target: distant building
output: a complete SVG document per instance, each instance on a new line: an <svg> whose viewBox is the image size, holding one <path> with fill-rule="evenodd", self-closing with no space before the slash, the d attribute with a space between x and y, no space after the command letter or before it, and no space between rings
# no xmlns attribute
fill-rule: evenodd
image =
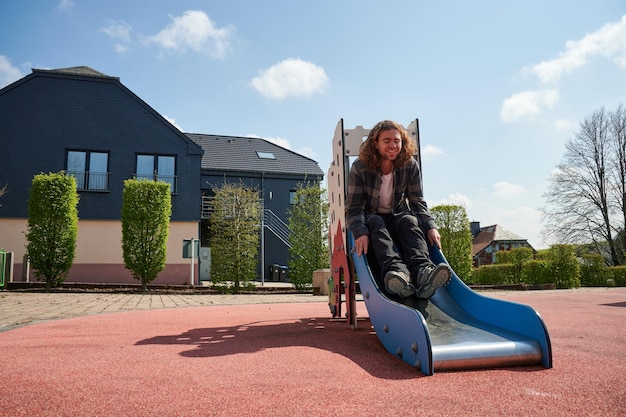
<svg viewBox="0 0 626 417"><path fill-rule="evenodd" d="M473 238L472 249L473 266L477 267L496 263L497 252L510 250L515 248L526 247L530 248L535 251L533 247L529 244L527 240L509 231L497 224L481 228L480 222L470 222L471 230Z"/></svg>

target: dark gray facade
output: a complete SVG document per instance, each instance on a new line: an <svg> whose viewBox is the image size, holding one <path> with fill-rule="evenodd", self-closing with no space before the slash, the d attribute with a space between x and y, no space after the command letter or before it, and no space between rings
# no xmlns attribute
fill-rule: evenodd
<svg viewBox="0 0 626 417"><path fill-rule="evenodd" d="M7 184L9 193L2 199L1 217L27 218L27 203L31 182L35 174L67 170L68 151L95 152L107 154L106 185L95 191L85 190L80 191L79 213L80 219L120 219L124 180L133 178L137 170L137 154L174 156L176 187L172 196L172 221L197 220L200 207L198 192L200 185L200 166L203 150L128 89L121 84L118 78L106 76L87 68L49 71L38 70L0 91L0 184Z"/></svg>

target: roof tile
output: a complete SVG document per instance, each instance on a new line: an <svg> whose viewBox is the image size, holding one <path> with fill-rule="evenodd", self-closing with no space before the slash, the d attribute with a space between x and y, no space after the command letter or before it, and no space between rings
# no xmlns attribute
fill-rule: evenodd
<svg viewBox="0 0 626 417"><path fill-rule="evenodd" d="M202 169L209 170L255 172L290 174L323 176L323 172L316 161L287 149L261 138L197 134L186 133L188 137L204 149L204 153L201 165ZM261 158L256 152L273 153L276 159Z"/></svg>

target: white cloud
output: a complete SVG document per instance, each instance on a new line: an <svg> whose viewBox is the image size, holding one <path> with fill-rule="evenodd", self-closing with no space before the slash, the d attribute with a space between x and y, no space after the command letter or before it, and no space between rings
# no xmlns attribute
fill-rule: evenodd
<svg viewBox="0 0 626 417"><path fill-rule="evenodd" d="M626 15L623 15L619 22L606 24L597 31L587 34L581 39L576 41L570 40L565 43L565 48L556 58L523 68L520 74L536 76L540 84L552 86L548 89L532 91L524 91L513 95L503 101L500 116L505 123L515 122L523 118L535 116L546 109L550 109L555 105L559 98L557 86L563 76L572 73L585 65L590 58L597 56L612 59L619 68L626 69ZM563 124L554 126L564 128Z"/></svg>
<svg viewBox="0 0 626 417"><path fill-rule="evenodd" d="M472 206L472 202L470 198L464 194L458 193L452 193L448 195L448 196L436 201L432 201L428 202L429 207L433 207L439 205L459 205L467 208Z"/></svg>
<svg viewBox="0 0 626 417"><path fill-rule="evenodd" d="M70 0L61 0L58 5L57 8L61 10L70 10L74 8L74 1Z"/></svg>
<svg viewBox="0 0 626 417"><path fill-rule="evenodd" d="M310 62L294 58L289 58L267 69L260 70L258 76L252 79L251 84L254 89L262 95L271 99L281 100L290 97L308 97L316 93L324 91L329 84L329 80L323 68Z"/></svg>
<svg viewBox="0 0 626 417"><path fill-rule="evenodd" d="M125 52L129 49L129 45L132 41L131 37L132 27L127 23L123 21L112 21L106 26L99 30L105 33L115 40L120 41L114 45L115 51L121 53Z"/></svg>
<svg viewBox="0 0 626 417"><path fill-rule="evenodd" d="M316 153L314 149L310 147L303 147L297 150L294 150L289 140L283 138L277 137L263 137L254 134L250 134L246 137L252 137L261 138L266 140L277 145L286 149L291 150L301 155L305 156L309 158L314 159Z"/></svg>
<svg viewBox="0 0 626 417"><path fill-rule="evenodd" d="M299 154L307 157L311 159L315 159L316 153L314 149L310 147L302 147L295 151L295 152Z"/></svg>
<svg viewBox="0 0 626 417"><path fill-rule="evenodd" d="M184 132L183 128L176 123L176 119L168 117L169 116L163 115L164 118L175 127L182 132Z"/></svg>
<svg viewBox="0 0 626 417"><path fill-rule="evenodd" d="M289 141L289 140L283 138L277 137L265 137L267 138L262 138L264 139L275 144L284 148L292 150L291 149L291 145ZM249 135L249 137L256 137L261 138L260 136L256 135Z"/></svg>
<svg viewBox="0 0 626 417"><path fill-rule="evenodd" d="M506 209L496 208L489 210L482 214L481 225L484 226L498 224L511 232L516 234L521 237L528 240L531 245L536 249L544 248L539 244L542 242L541 233L541 215L538 210L528 207L521 206L514 209Z"/></svg>
<svg viewBox="0 0 626 417"><path fill-rule="evenodd" d="M426 145L421 149L421 153L423 157L430 159L428 160L436 158L437 156L444 155L444 153L442 149L436 146L432 145Z"/></svg>
<svg viewBox="0 0 626 417"><path fill-rule="evenodd" d="M568 120L562 119L558 119L554 121L553 125L555 130L559 132L570 132L574 130L575 126L575 124Z"/></svg>
<svg viewBox="0 0 626 417"><path fill-rule="evenodd" d="M20 70L12 65L9 59L5 55L0 55L0 88L1 88L23 77L23 76Z"/></svg>
<svg viewBox="0 0 626 417"><path fill-rule="evenodd" d="M204 12L191 10L185 12L180 16L172 18L172 23L167 26L156 35L144 38L144 41L149 44L155 44L161 48L183 53L189 50L202 53L206 53L216 58L221 59L231 50L231 45L230 41L234 31L233 26L228 26L221 28L216 27L215 23Z"/></svg>
<svg viewBox="0 0 626 417"><path fill-rule="evenodd" d="M586 35L581 40L575 41L567 41L565 45L565 50L559 54L557 58L541 62L533 66L525 68L522 72L528 72L537 76L542 83L549 83L558 82L564 74L570 74L587 63L587 59L593 56L603 56L607 58L612 58L615 63L622 69L626 69L626 15L624 15L618 23L609 23L605 25L597 31Z"/></svg>
<svg viewBox="0 0 626 417"><path fill-rule="evenodd" d="M515 94L504 100L500 114L502 120L506 123L511 123L523 118L532 117L538 115L542 110L552 108L558 102L559 96L558 90L554 89L525 91Z"/></svg>
<svg viewBox="0 0 626 417"><path fill-rule="evenodd" d="M526 193L526 189L522 186L514 184L504 181L500 181L494 184L492 194L494 197L506 199L516 197L522 194Z"/></svg>

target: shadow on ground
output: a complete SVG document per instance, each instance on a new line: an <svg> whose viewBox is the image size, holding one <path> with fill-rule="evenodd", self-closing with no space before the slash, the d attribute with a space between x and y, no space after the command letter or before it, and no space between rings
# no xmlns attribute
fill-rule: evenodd
<svg viewBox="0 0 626 417"><path fill-rule="evenodd" d="M423 376L418 368L413 368L388 353L379 341L370 324L369 319L359 320L359 327L356 331L349 328L344 320L311 318L286 323L282 321L257 321L235 326L196 328L177 334L157 336L139 341L135 345L180 345L190 347L178 354L185 357L216 357L259 352L268 349L302 346L324 350L344 356L375 377L394 380L411 379Z"/></svg>

